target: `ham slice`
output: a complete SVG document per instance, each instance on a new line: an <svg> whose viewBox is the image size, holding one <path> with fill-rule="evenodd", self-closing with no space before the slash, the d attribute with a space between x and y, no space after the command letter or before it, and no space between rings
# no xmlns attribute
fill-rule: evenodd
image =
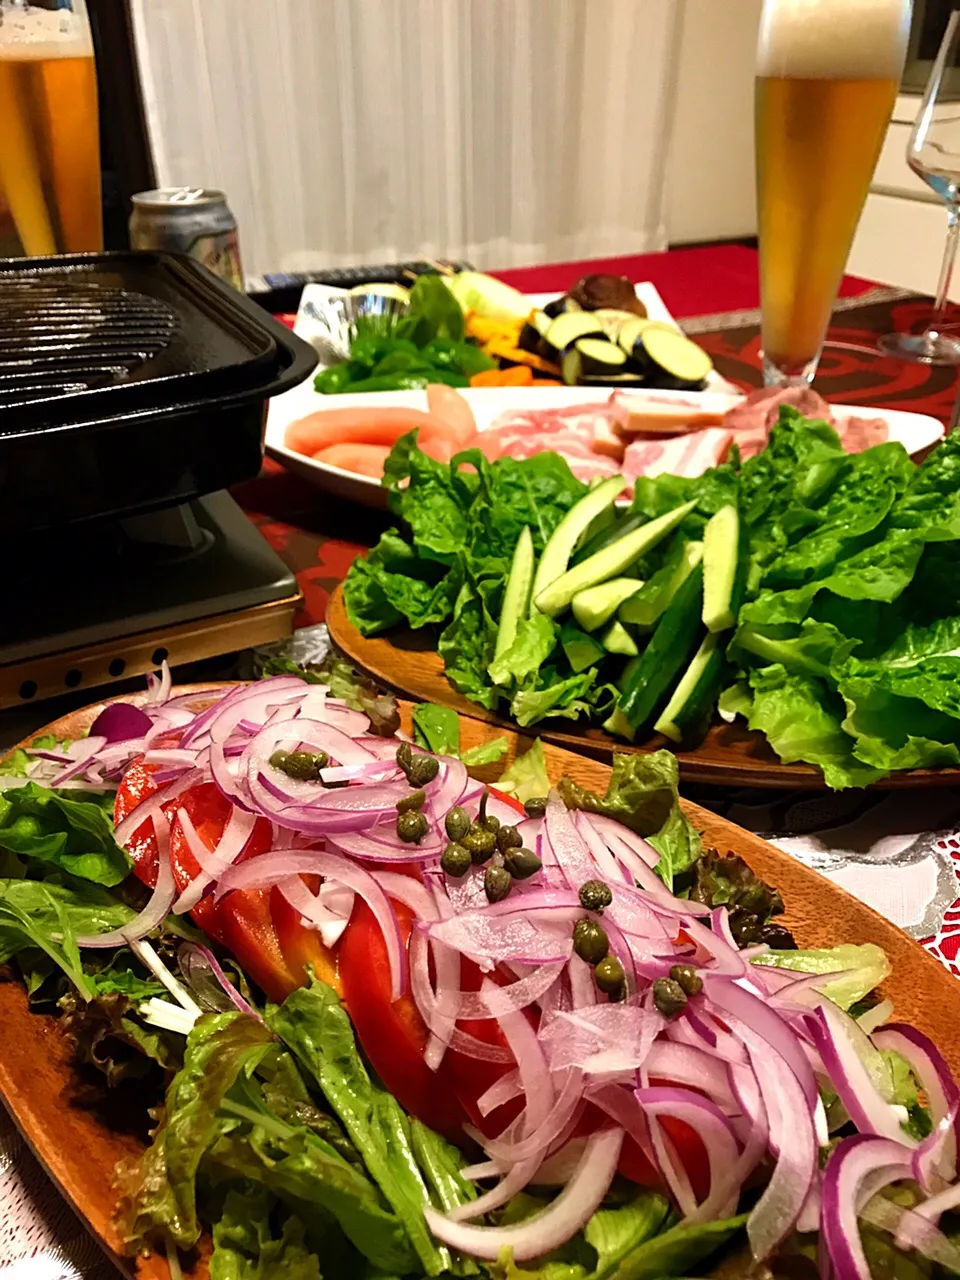
<svg viewBox="0 0 960 1280"><path fill-rule="evenodd" d="M621 392L613 392L610 405L622 415L616 426L619 431L629 437L639 434L668 436L723 424L723 410L708 410L704 408L702 399L670 397L660 397L648 394L642 396Z"/></svg>
<svg viewBox="0 0 960 1280"><path fill-rule="evenodd" d="M651 477L666 473L693 479L723 461L734 438L734 432L725 428L711 427L673 438L656 440L639 440L629 445L625 452L622 472L632 483L641 476Z"/></svg>

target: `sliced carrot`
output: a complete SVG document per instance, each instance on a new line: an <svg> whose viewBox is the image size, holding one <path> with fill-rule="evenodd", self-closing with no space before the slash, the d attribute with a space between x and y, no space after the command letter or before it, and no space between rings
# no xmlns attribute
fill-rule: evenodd
<svg viewBox="0 0 960 1280"><path fill-rule="evenodd" d="M345 443L360 443L389 447L410 430L420 428L421 439L431 434L450 435L449 429L444 422L433 415L419 410L400 408L363 408L323 409L292 423L286 428L285 443L287 448L311 456L329 446Z"/></svg>
<svg viewBox="0 0 960 1280"><path fill-rule="evenodd" d="M426 389L429 413L438 420L443 422L452 436L457 446L461 446L476 432L476 424L469 404L455 388L440 383L428 385Z"/></svg>
<svg viewBox="0 0 960 1280"><path fill-rule="evenodd" d="M472 387L513 387L530 385L534 381L532 369L525 365L518 365L503 369L496 369L482 372L473 376L470 381Z"/></svg>
<svg viewBox="0 0 960 1280"><path fill-rule="evenodd" d="M494 358L503 360L511 364L526 365L533 369L552 375L558 375L562 373L560 367L536 355L519 348L514 344L500 340L494 339L487 342L483 348L484 352Z"/></svg>
<svg viewBox="0 0 960 1280"><path fill-rule="evenodd" d="M358 442L346 442L331 445L313 454L315 460L335 467L378 480L382 479L386 460L391 450L385 446Z"/></svg>

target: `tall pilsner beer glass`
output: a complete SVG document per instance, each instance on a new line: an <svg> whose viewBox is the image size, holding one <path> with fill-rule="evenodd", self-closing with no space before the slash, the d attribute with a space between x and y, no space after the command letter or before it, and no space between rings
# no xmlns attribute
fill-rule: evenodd
<svg viewBox="0 0 960 1280"><path fill-rule="evenodd" d="M768 384L809 383L814 376L836 294L895 101L906 49L910 18L910 0L765 0L761 19L755 101L758 211L764 380Z"/></svg>
<svg viewBox="0 0 960 1280"><path fill-rule="evenodd" d="M84 0L48 0L42 5L16 0L0 0L0 254L43 255L101 249L102 239L97 88L91 35Z"/></svg>

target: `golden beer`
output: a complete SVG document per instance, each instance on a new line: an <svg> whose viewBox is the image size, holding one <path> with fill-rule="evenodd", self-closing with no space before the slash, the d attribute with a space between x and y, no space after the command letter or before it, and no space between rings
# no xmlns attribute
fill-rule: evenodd
<svg viewBox="0 0 960 1280"><path fill-rule="evenodd" d="M813 5L796 0L767 0L762 21L756 90L756 145L762 329L765 376L768 382L812 378L838 288L896 98L909 15L909 0L821 0Z"/></svg>
<svg viewBox="0 0 960 1280"><path fill-rule="evenodd" d="M84 11L50 11L31 6L11 9L0 3L0 202L0 253L36 255L101 249L102 239L97 89L92 47Z"/></svg>

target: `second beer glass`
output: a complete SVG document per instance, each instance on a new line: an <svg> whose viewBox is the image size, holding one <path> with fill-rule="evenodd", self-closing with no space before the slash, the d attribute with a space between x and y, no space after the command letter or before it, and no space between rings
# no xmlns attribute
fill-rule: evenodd
<svg viewBox="0 0 960 1280"><path fill-rule="evenodd" d="M831 311L895 101L905 55L910 19L910 0L765 0L761 19L756 88L756 153L764 382L768 384L809 383L815 374Z"/></svg>

